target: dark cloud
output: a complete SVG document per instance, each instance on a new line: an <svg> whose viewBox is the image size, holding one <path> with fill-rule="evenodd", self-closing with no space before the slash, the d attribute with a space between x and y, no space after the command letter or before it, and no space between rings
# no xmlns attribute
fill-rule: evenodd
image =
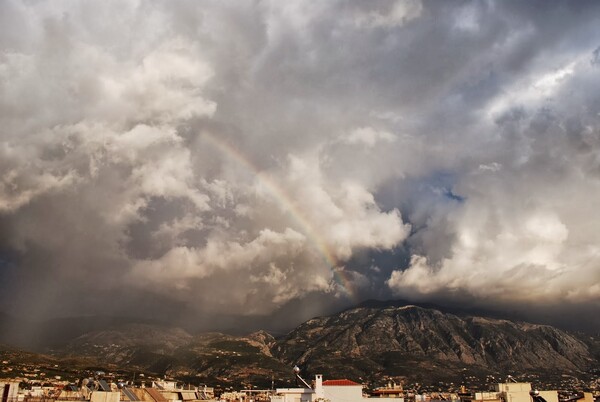
<svg viewBox="0 0 600 402"><path fill-rule="evenodd" d="M0 16L0 261L3 309L32 316L98 313L168 317L196 315L199 328L224 327L241 316L276 317L284 327L318 312L328 312L364 299L398 297L521 311L535 318L551 302L588 314L600 301L598 222L592 200L600 199L600 81L598 77L600 6L597 2L433 2L414 0L385 0L369 2L337 1L324 3L260 1L246 3L192 2L2 2Z"/></svg>

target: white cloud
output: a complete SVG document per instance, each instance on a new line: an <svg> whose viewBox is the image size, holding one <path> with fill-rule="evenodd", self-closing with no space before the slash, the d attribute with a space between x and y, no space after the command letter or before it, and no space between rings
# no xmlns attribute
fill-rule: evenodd
<svg viewBox="0 0 600 402"><path fill-rule="evenodd" d="M550 190L544 183L531 183L525 178L516 179L510 171L498 182L488 178L471 183L472 187L465 193L467 200L451 219L450 227L454 240L447 256L439 260L430 260L424 255L413 255L409 267L404 270L394 270L386 283L396 294L409 295L420 298L440 294L471 295L481 299L508 303L523 300L530 302L565 300L581 300L584 294L593 299L597 297L598 276L590 271L590 261L598 259L598 252L585 237L596 236L584 228L590 229L592 225L585 223L592 211L586 207L576 212L577 207L571 204L569 187L578 186L567 179ZM586 197L600 195L598 185L587 189ZM498 175L503 172L490 170L490 174Z"/></svg>
<svg viewBox="0 0 600 402"><path fill-rule="evenodd" d="M567 81L569 77L575 73L576 68L589 68L586 55L580 55L579 60L573 61L569 61L566 65L547 71L542 72L536 71L532 74L516 81L511 87L491 101L487 109L487 113L493 120L511 108L519 106L531 109L543 106L553 99Z"/></svg>
<svg viewBox="0 0 600 402"><path fill-rule="evenodd" d="M290 155L289 172L281 179L293 199L301 201L297 208L315 232L319 234L337 258L344 260L351 257L353 250L363 248L390 249L399 244L408 236L409 225L404 224L397 208L387 212L382 211L376 203L373 194L359 184L351 181L340 183L334 191L326 191L331 184L324 178L316 155L306 155L302 158Z"/></svg>
<svg viewBox="0 0 600 402"><path fill-rule="evenodd" d="M372 147L379 142L388 143L394 142L396 139L395 135L386 131L379 131L374 129L370 127L363 127L355 130L346 136L342 138L342 141L354 145L365 145L369 147Z"/></svg>
<svg viewBox="0 0 600 402"><path fill-rule="evenodd" d="M46 172L39 172L33 175L15 169L11 169L3 174L0 180L0 212L13 212L26 205L33 199L42 194L53 191L57 191L70 186L77 181L77 176L73 171L69 171L61 176L54 175Z"/></svg>
<svg viewBox="0 0 600 402"><path fill-rule="evenodd" d="M83 308L63 291L40 292L51 275L57 284L80 280L83 299L99 291L90 284L102 283L108 291L134 283L137 292L157 293L191 307L226 313L267 313L292 300L318 293L331 299L347 297L335 283L332 270L342 270L364 297L390 297L389 289L427 297L461 290L480 298L491 297L598 301L598 222L592 200L600 199L598 68L593 64L598 8L589 4L582 13L556 13L552 6L534 10L517 3L490 2L456 8L453 3L381 0L365 2L268 1L243 5L216 1L169 4L162 2L0 2L0 232L1 246L19 267L11 294L0 292L9 304L31 309L55 307L55 303L40 301L42 293L67 309ZM407 269L398 248L415 256ZM230 297L220 298L223 288L232 290Z"/></svg>

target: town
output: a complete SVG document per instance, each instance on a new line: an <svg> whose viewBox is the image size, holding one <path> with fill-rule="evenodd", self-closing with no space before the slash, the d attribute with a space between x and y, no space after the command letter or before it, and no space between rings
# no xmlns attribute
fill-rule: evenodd
<svg viewBox="0 0 600 402"><path fill-rule="evenodd" d="M315 375L313 380L307 381L301 376L299 367L294 367L290 374L296 383L294 387L277 388L273 382L270 389L258 389L249 384L244 390L205 384L196 385L138 374L136 378L129 380L122 378L125 373L97 371L86 371L81 379L73 381L65 379L60 375L53 375L60 368L48 366L34 369L20 377L0 378L1 402L52 402L57 401L122 402L197 402L201 401L248 402L362 402L368 399L383 398L392 399L397 402L439 402L443 401L470 402L598 402L600 398L600 389L597 382L593 388L585 387L581 390L573 389L574 383L565 383L566 389L535 389L530 382L522 382L510 376L486 387L469 387L465 384L441 384L436 391L431 387L422 387L418 384L403 384L389 380L380 386L372 387L347 379L324 379L321 374ZM3 361L5 375L11 371L6 368L7 361Z"/></svg>

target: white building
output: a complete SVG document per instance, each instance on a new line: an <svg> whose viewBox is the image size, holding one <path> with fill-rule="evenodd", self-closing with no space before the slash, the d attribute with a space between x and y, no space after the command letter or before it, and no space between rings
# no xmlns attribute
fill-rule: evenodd
<svg viewBox="0 0 600 402"><path fill-rule="evenodd" d="M486 402L532 402L532 398L530 394L532 390L531 383L508 382L506 383L500 383L495 385L495 392L481 392L475 393L475 398L473 402L477 401ZM558 402L558 395L557 391L539 391L539 395L547 401L545 402Z"/></svg>
<svg viewBox="0 0 600 402"><path fill-rule="evenodd" d="M343 379L345 380L330 380L322 382L322 387L324 399L334 402L361 402L365 399L362 392L363 387L362 385L349 380ZM317 387L315 387L316 391Z"/></svg>
<svg viewBox="0 0 600 402"><path fill-rule="evenodd" d="M362 385L346 379L340 380L333 380L323 381L322 375L316 375L315 379L314 388L307 387L301 388L280 388L276 389L276 395L271 397L271 402L315 402L319 401L340 402L363 402L366 398L363 397L362 390Z"/></svg>
<svg viewBox="0 0 600 402"><path fill-rule="evenodd" d="M271 402L313 402L317 400L314 390L310 388L279 388L275 390L277 395L271 396Z"/></svg>
<svg viewBox="0 0 600 402"><path fill-rule="evenodd" d="M90 402L120 402L120 392L116 391L92 391L90 398Z"/></svg>

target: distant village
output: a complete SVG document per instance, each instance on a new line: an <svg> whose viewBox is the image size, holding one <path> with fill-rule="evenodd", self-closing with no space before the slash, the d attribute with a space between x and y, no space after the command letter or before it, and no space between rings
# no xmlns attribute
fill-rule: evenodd
<svg viewBox="0 0 600 402"><path fill-rule="evenodd" d="M510 376L503 382L498 382L488 391L471 390L463 384L455 391L434 391L418 392L391 381L382 386L369 389L364 385L348 379L325 379L319 374L309 382L300 375L300 369L295 366L293 372L297 386L286 388L256 389L250 385L247 389L236 390L206 385L195 386L165 379L147 378L141 373L136 380L128 381L117 378L114 373L106 373L102 371L89 372L87 377L74 382L62 379L59 375L49 378L41 370L20 378L0 379L1 402L49 402L72 401L107 402L198 402L203 401L236 402L362 402L378 398L391 399L396 402L600 402L600 389L596 388L590 392L573 390L533 390L531 382L519 382Z"/></svg>

